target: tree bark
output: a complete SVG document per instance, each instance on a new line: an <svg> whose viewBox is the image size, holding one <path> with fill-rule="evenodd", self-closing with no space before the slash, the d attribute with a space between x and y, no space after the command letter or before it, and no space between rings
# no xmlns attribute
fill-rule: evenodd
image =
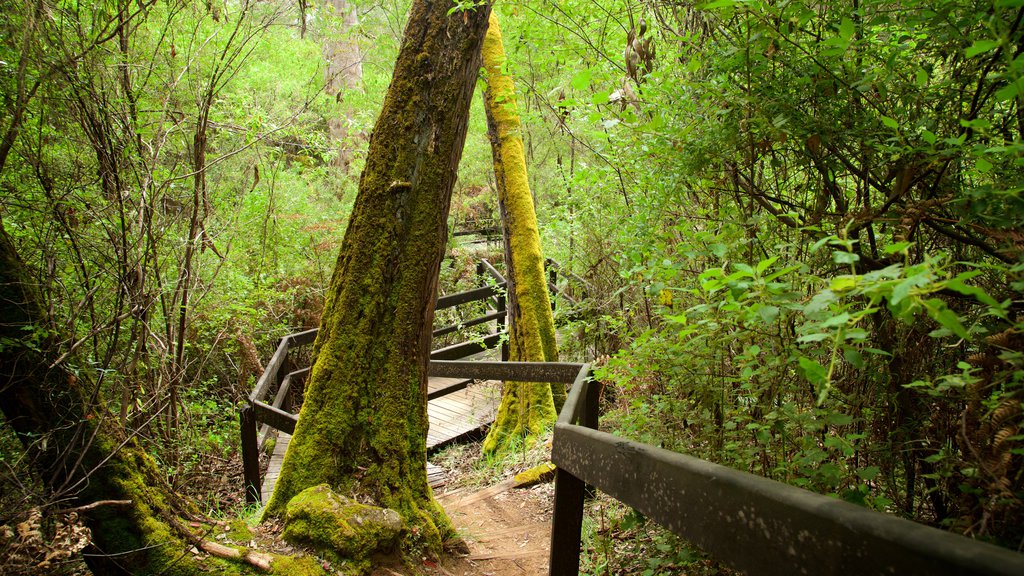
<svg viewBox="0 0 1024 576"><path fill-rule="evenodd" d="M506 59L497 18L492 13L483 48L483 61L487 76L485 105L501 214L507 271L507 297L510 322L510 360L516 361L555 362L558 357L553 316L549 298L535 210L527 176L521 125L517 107L513 80L503 69ZM565 398L564 387L543 383L506 382L496 420L484 442L484 454L495 455L531 442L553 425L556 418L556 403L559 407Z"/></svg>
<svg viewBox="0 0 1024 576"><path fill-rule="evenodd" d="M289 500L303 489L326 482L338 493L357 495L399 512L416 540L434 549L454 533L449 520L434 500L426 479L426 377L439 268L446 240L449 201L465 139L469 107L480 65L480 49L491 4L448 15L450 0L418 0L413 3L392 82L369 145L367 163L360 180L360 188L333 275L315 349L316 355L299 421L266 513L281 514Z"/></svg>

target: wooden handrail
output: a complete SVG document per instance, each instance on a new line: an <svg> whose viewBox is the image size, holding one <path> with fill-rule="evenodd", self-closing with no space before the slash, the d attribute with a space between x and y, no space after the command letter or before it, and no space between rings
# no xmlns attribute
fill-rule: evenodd
<svg viewBox="0 0 1024 576"><path fill-rule="evenodd" d="M598 385L583 378L570 394L555 426L551 461L557 466L550 563L551 576L578 575L585 481L626 504L724 562L751 575L827 574L1024 575L1024 555L1002 548L861 507L769 479L597 431Z"/></svg>

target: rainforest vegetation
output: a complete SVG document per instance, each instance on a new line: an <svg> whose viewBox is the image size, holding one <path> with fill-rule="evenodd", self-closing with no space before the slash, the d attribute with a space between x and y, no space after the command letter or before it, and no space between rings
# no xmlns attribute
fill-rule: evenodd
<svg viewBox="0 0 1024 576"><path fill-rule="evenodd" d="M491 2L463 0L0 0L0 457L0 572L72 573L124 534L90 537L73 516L102 513L108 527L122 514L149 521L118 526L138 549L160 537L176 543L146 557L153 573L188 573L189 529L240 517L255 525L263 512L243 503L237 413L281 337L347 314L341 264L379 252L403 263L345 297L364 306L381 284L422 265L418 291L448 293L471 286L476 250L451 233L533 217L541 251L574 277L555 298L558 350L548 334L522 345L521 358L594 362L602 384L602 427L622 436L709 460L1015 550L1024 546L1024 6L1020 0L873 1L743 0L529 0L492 3L501 32L480 50L425 47L403 66L399 56L407 23L427 26L420 5L479 32ZM364 187L417 199L414 184L372 172L410 159L378 120L395 107L434 102L466 66L478 71L466 122L458 106L444 107L463 135L414 140L420 150L449 146L458 169L436 174L437 202L399 200L395 220L439 229L432 235L373 222L393 206L358 207ZM666 535L652 536L628 508L589 522L584 569L592 574L681 572L689 554ZM423 339L423 305L372 333L400 349ZM485 255L519 280L535 272L517 272L516 254L498 244ZM645 558L632 566L608 551L632 537ZM447 532L443 514L428 506L416 530ZM533 211L505 191L513 177L528 183ZM314 573L324 566L268 557L265 562ZM366 236L358 248L341 247L348 227ZM516 465L513 453L483 459L496 468ZM545 419L561 400L541 389ZM549 304L524 295L519 305L546 310ZM239 571L265 560L251 555Z"/></svg>

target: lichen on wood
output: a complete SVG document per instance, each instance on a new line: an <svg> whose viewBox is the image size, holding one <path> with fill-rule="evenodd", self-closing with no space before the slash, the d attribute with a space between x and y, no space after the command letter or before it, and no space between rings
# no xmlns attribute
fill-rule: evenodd
<svg viewBox="0 0 1024 576"><path fill-rule="evenodd" d="M497 17L492 14L483 49L483 60L488 82L484 97L502 220L506 263L508 270L508 306L510 321L510 359L514 361L555 362L558 356L554 327L534 204L528 181L522 136L513 80L504 70L506 59ZM493 456L524 444L530 444L554 424L556 407L560 407L566 395L561 384L506 382L496 419L484 443L484 453Z"/></svg>

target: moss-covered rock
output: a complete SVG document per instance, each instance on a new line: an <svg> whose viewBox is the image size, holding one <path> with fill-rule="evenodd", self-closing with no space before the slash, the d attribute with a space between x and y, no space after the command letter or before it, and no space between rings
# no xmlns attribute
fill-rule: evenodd
<svg viewBox="0 0 1024 576"><path fill-rule="evenodd" d="M402 519L397 511L363 504L337 494L325 483L302 491L287 503L283 538L290 543L309 547L334 560L348 560L359 563L374 554L391 550L398 541L403 529Z"/></svg>
<svg viewBox="0 0 1024 576"><path fill-rule="evenodd" d="M523 488L546 482L553 480L555 476L556 468L552 463L548 462L534 467L515 475L513 479L516 488Z"/></svg>

